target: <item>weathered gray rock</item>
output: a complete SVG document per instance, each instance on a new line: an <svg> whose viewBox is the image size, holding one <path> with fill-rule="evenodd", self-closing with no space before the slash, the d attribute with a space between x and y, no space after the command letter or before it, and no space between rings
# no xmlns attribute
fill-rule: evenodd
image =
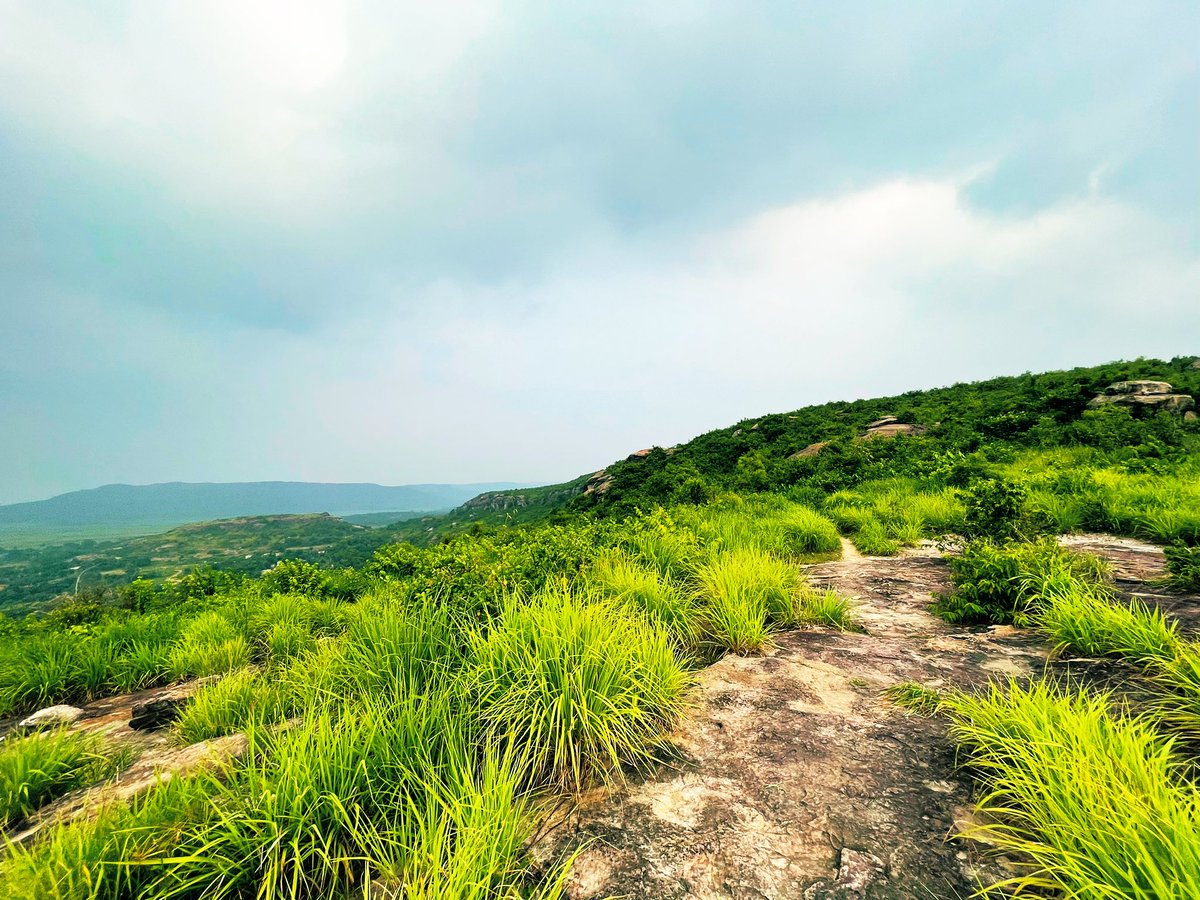
<svg viewBox="0 0 1200 900"><path fill-rule="evenodd" d="M1196 407L1194 398L1187 394L1175 393L1171 384L1166 382L1146 380L1131 380L1113 383L1089 402L1088 407L1095 408L1113 404L1133 407L1149 408L1185 414Z"/></svg>
<svg viewBox="0 0 1200 900"><path fill-rule="evenodd" d="M80 719L84 714L82 709L68 705L55 705L37 711L19 722L17 726L17 730L25 733L61 727L72 724Z"/></svg>
<svg viewBox="0 0 1200 900"><path fill-rule="evenodd" d="M592 475L586 484L584 491L584 495L598 494L602 495L611 487L612 479L606 469L601 469Z"/></svg>

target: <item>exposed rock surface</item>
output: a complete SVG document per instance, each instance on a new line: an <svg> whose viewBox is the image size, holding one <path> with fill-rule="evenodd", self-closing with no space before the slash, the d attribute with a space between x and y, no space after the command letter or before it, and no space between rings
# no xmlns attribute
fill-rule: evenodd
<svg viewBox="0 0 1200 900"><path fill-rule="evenodd" d="M37 711L21 720L16 726L17 731L23 733L52 729L73 724L85 714L82 709L68 705L55 705Z"/></svg>
<svg viewBox="0 0 1200 900"><path fill-rule="evenodd" d="M1094 408L1112 404L1159 409L1179 413L1186 413L1194 409L1196 405L1194 398L1187 394L1173 392L1173 386L1166 382L1146 380L1133 380L1113 383L1088 403L1089 407Z"/></svg>
<svg viewBox="0 0 1200 900"><path fill-rule="evenodd" d="M672 739L676 757L648 776L586 794L557 821L537 850L548 860L585 847L575 867L569 895L577 900L615 895L645 898L930 898L967 898L973 893L975 873L986 870L974 847L947 838L971 805L969 785L954 766L955 755L940 723L905 715L880 698L880 690L909 678L933 685L977 684L997 675L1030 675L1043 666L1047 649L1033 636L1008 629L974 632L949 627L927 613L931 592L947 588L947 567L931 548L893 559L853 558L811 567L810 578L859 600L858 615L868 634L798 631L780 635L776 650L763 657L727 657L702 672L693 712Z"/></svg>
<svg viewBox="0 0 1200 900"><path fill-rule="evenodd" d="M673 754L651 773L632 777L625 785L591 791L558 816L534 851L547 862L583 848L573 868L568 893L573 900L618 896L669 900L789 900L928 900L972 897L980 883L1013 874L980 845L953 836L973 823L973 788L941 721L906 715L880 698L881 689L909 679L935 687L980 685L992 679L1049 675L1120 683L1129 673L1108 661L1066 660L1048 666L1049 648L1036 634L1006 626L974 630L950 626L928 613L931 594L949 589L948 568L932 544L890 559L863 557L848 546L843 560L809 567L810 579L856 599L865 634L799 631L779 635L777 649L762 657L728 657L701 672L693 711L672 738ZM1119 590L1169 605L1152 582L1163 573L1161 549L1136 541L1088 534L1064 539L1070 545L1111 559ZM1186 627L1200 619L1200 598L1174 595L1174 609Z"/></svg>
<svg viewBox="0 0 1200 900"><path fill-rule="evenodd" d="M601 469L592 475L586 483L584 491L584 495L597 494L604 494L611 487L612 479L606 469Z"/></svg>
<svg viewBox="0 0 1200 900"><path fill-rule="evenodd" d="M796 459L812 457L816 456L828 446L832 443L828 441L821 441L810 444L801 450L789 456L789 459Z"/></svg>
<svg viewBox="0 0 1200 900"><path fill-rule="evenodd" d="M918 436L927 433L928 429L924 426L906 423L893 422L868 427L861 439L866 440L885 438L893 438L899 436Z"/></svg>

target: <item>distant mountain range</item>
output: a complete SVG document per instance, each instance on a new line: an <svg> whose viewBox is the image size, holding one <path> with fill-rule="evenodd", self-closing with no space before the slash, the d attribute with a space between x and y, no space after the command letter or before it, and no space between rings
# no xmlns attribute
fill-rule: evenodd
<svg viewBox="0 0 1200 900"><path fill-rule="evenodd" d="M241 483L171 483L144 485L115 484L58 495L46 500L0 505L0 525L10 529L22 526L45 527L160 525L164 528L194 522L245 516L327 512L336 516L372 513L449 510L482 493L524 487L518 483L430 484L391 486L364 483L255 482Z"/></svg>

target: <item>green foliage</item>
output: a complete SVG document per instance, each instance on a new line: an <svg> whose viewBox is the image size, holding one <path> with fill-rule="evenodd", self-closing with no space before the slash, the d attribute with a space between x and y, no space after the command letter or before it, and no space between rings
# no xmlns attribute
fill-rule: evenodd
<svg viewBox="0 0 1200 900"><path fill-rule="evenodd" d="M857 549L862 553L869 556L894 556L902 549L900 541L890 538L884 525L875 519L868 518L863 521L853 536L852 541Z"/></svg>
<svg viewBox="0 0 1200 900"><path fill-rule="evenodd" d="M689 679L672 652L666 633L613 603L553 586L527 603L511 601L489 632L473 634L470 680L475 687L479 713L488 737L506 749L532 777L578 788L625 765L647 761L656 744L681 713Z"/></svg>
<svg viewBox="0 0 1200 900"><path fill-rule="evenodd" d="M703 609L705 638L723 649L736 653L759 652L771 644L771 632L774 628L799 624L805 619L807 610L802 599L805 587L795 567L761 550L746 548L720 552L696 572L696 582ZM812 611L823 601L812 598Z"/></svg>
<svg viewBox="0 0 1200 900"><path fill-rule="evenodd" d="M885 698L903 709L921 716L930 717L940 713L942 705L942 694L920 683L908 681L887 688L884 692Z"/></svg>
<svg viewBox="0 0 1200 900"><path fill-rule="evenodd" d="M999 544L986 540L967 542L960 555L950 558L949 563L955 587L952 593L935 603L934 611L949 622L956 624L1010 624L1029 625L1033 620L1036 606L1044 600L1047 587L1063 581L1096 584L1106 575L1105 566L1096 558L1073 553L1059 546L1053 539L1046 538L1036 542L1018 542Z"/></svg>
<svg viewBox="0 0 1200 900"><path fill-rule="evenodd" d="M951 715L953 736L971 752L970 763L983 780L982 825L972 832L1015 858L1028 861L1025 873L998 885L994 889L1061 892L1065 896L1097 898L1135 898L1163 900L1191 898L1200 882L1200 792L1185 778L1170 741L1163 740L1147 721L1111 716L1108 696L1083 692L1064 693L1037 683L1028 688L994 688L980 696L957 694L942 699L942 708Z"/></svg>
<svg viewBox="0 0 1200 900"><path fill-rule="evenodd" d="M173 646L170 656L170 670L176 678L199 677L230 672L246 666L250 660L250 649L247 640L229 620L219 612L211 611L198 616L185 626L177 643Z"/></svg>
<svg viewBox="0 0 1200 900"><path fill-rule="evenodd" d="M113 767L111 757L104 754L102 741L93 735L56 730L21 736L9 736L0 743L0 828L5 828L21 821L47 802L77 787L89 784L105 776Z"/></svg>
<svg viewBox="0 0 1200 900"><path fill-rule="evenodd" d="M173 727L179 743L189 744L244 730L253 723L269 725L281 722L291 712L290 692L287 685L271 678L261 677L253 670L246 669L228 674L215 683L206 685L196 692Z"/></svg>
<svg viewBox="0 0 1200 900"><path fill-rule="evenodd" d="M981 537L996 540L1005 540L1019 536L1022 531L1022 517L1027 491L1020 485L1001 479L987 479L974 482L964 493L966 513L964 523L966 535L977 538Z"/></svg>
<svg viewBox="0 0 1200 900"><path fill-rule="evenodd" d="M1167 569L1172 585L1181 590L1195 592L1200 592L1200 546L1189 547L1182 545L1167 546L1164 551Z"/></svg>
<svg viewBox="0 0 1200 900"><path fill-rule="evenodd" d="M698 638L700 610L693 594L656 570L632 558L626 552L617 552L599 561L589 580L602 595L609 597L626 607L635 610L666 630L678 646L685 648L693 646Z"/></svg>

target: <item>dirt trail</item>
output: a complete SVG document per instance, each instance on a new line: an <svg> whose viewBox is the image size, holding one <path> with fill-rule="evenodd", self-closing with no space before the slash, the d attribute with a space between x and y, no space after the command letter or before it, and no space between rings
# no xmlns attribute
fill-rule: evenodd
<svg viewBox="0 0 1200 900"><path fill-rule="evenodd" d="M946 625L927 612L931 594L948 588L948 568L935 549L927 546L894 558L871 558L848 552L843 560L809 567L809 579L854 599L865 634L796 631L780 636L776 650L763 657L729 657L701 672L694 711L672 739L680 759L622 787L592 791L558 819L536 849L547 860L584 848L574 867L569 895L578 900L616 895L633 898L966 898L974 891L982 865L974 848L950 838L956 819L970 814L969 786L955 767L954 751L940 723L903 714L878 696L882 689L908 679L936 686L979 684L996 677L1032 675L1045 665L1047 649L1035 636L1004 627L971 631Z"/></svg>

